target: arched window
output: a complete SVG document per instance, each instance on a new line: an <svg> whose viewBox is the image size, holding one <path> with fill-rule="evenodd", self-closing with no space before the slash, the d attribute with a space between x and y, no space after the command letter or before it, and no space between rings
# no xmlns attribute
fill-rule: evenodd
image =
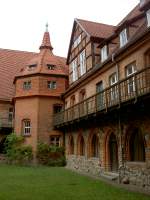
<svg viewBox="0 0 150 200"><path fill-rule="evenodd" d="M73 136L70 136L69 141L69 154L74 154L74 141Z"/></svg>
<svg viewBox="0 0 150 200"><path fill-rule="evenodd" d="M138 129L135 129L131 135L129 143L130 147L130 160L133 161L141 161L141 162L145 161L145 153L144 140L141 134Z"/></svg>
<svg viewBox="0 0 150 200"><path fill-rule="evenodd" d="M79 140L78 141L78 154L82 156L85 155L85 144L83 136L80 136Z"/></svg>
<svg viewBox="0 0 150 200"><path fill-rule="evenodd" d="M23 132L23 136L30 136L31 134L31 121L29 119L25 119L22 121L22 125L23 129L22 127Z"/></svg>
<svg viewBox="0 0 150 200"><path fill-rule="evenodd" d="M99 157L99 140L96 134L94 134L91 141L91 156L94 157Z"/></svg>

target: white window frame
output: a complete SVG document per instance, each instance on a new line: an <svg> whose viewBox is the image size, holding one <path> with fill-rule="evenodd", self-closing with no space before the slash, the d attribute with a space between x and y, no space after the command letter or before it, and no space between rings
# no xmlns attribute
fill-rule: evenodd
<svg viewBox="0 0 150 200"><path fill-rule="evenodd" d="M131 93L135 92L135 78L133 77L127 81L128 90L128 94ZM136 68L135 64L131 64L127 66L126 69L126 76L129 77L135 73L136 72ZM131 67L131 72L129 72L129 67Z"/></svg>
<svg viewBox="0 0 150 200"><path fill-rule="evenodd" d="M50 145L52 146L56 146L60 147L61 142L60 141L60 136L58 135L51 135L50 138ZM52 142L52 137L54 140Z"/></svg>
<svg viewBox="0 0 150 200"><path fill-rule="evenodd" d="M105 45L105 47L104 45L102 49L101 47L101 62L104 62L107 58L108 57L107 50L107 45Z"/></svg>
<svg viewBox="0 0 150 200"><path fill-rule="evenodd" d="M110 94L111 101L116 101L114 100L118 99L118 95L117 86L113 86L115 87L112 87L110 92L111 96ZM116 72L112 74L109 79L110 83L110 86L112 86L118 82L118 77Z"/></svg>
<svg viewBox="0 0 150 200"><path fill-rule="evenodd" d="M81 76L86 73L86 61L85 50L83 50L80 54L80 74Z"/></svg>
<svg viewBox="0 0 150 200"><path fill-rule="evenodd" d="M29 120L23 120L23 134L24 136L28 136L31 135L31 121Z"/></svg>
<svg viewBox="0 0 150 200"><path fill-rule="evenodd" d="M56 81L48 81L47 84L48 89L56 89L57 85L56 87Z"/></svg>
<svg viewBox="0 0 150 200"><path fill-rule="evenodd" d="M75 48L80 44L81 40L81 34L74 40L73 47Z"/></svg>
<svg viewBox="0 0 150 200"><path fill-rule="evenodd" d="M147 27L150 27L150 9L146 12L147 20Z"/></svg>
<svg viewBox="0 0 150 200"><path fill-rule="evenodd" d="M26 90L30 90L31 88L31 81L26 81L24 82L23 83L23 89Z"/></svg>
<svg viewBox="0 0 150 200"><path fill-rule="evenodd" d="M77 80L78 78L78 69L77 62L77 58L73 60L71 64L72 70L72 80L73 82Z"/></svg>
<svg viewBox="0 0 150 200"><path fill-rule="evenodd" d="M127 33L127 29L126 28L124 29L120 32L119 38L120 36L120 47L123 47L126 43L127 45L128 40Z"/></svg>

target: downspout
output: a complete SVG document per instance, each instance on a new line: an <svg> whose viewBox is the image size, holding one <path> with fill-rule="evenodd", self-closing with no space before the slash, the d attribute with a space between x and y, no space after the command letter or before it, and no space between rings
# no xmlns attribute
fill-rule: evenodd
<svg viewBox="0 0 150 200"><path fill-rule="evenodd" d="M120 113L120 109L119 109L118 110L118 130L120 138L120 154L121 154L120 158L120 162L119 171L124 164L124 158L123 160L124 156L123 154L124 150L123 152L122 138L122 134L121 121ZM119 65L115 59L115 53L113 53L112 56L112 63L114 63L116 68L117 79L118 83L120 80ZM120 108L120 87L118 87L119 95L118 93L119 103L119 108ZM118 159L118 163L119 165L119 161ZM119 156L118 157L119 159Z"/></svg>

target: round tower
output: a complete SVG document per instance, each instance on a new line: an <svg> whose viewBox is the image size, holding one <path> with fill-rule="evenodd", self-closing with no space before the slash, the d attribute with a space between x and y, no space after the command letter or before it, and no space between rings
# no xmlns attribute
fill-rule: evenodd
<svg viewBox="0 0 150 200"><path fill-rule="evenodd" d="M61 94L65 92L68 80L68 68L66 64L66 59L53 54L53 48L51 44L50 37L48 30L48 24L46 30L43 37L42 43L40 46L40 52L34 55L32 59L28 61L25 66L15 78L14 82L16 90L15 91L15 130L16 134L22 134L25 138L25 143L32 145L34 151L36 151L37 143L40 142L48 143L52 145L63 145L63 140L62 133L53 129L53 114L60 111L62 109L63 103L61 99Z"/></svg>

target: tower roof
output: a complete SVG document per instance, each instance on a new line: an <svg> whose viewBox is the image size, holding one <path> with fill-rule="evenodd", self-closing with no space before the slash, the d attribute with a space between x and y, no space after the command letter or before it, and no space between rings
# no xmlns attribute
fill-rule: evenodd
<svg viewBox="0 0 150 200"><path fill-rule="evenodd" d="M42 49L50 49L51 52L53 49L52 44L51 46L50 35L48 29L48 23L46 24L46 28L43 38L42 43L40 47L40 51Z"/></svg>
<svg viewBox="0 0 150 200"><path fill-rule="evenodd" d="M29 60L25 67L24 66L18 74L17 74L16 78L28 75L39 74L58 75L63 75L67 76L68 74L68 67L66 64L66 58L55 56L52 51L53 48L50 41L50 35L48 31L48 25L46 25L46 30L43 37L42 43L40 47L40 52L34 56L31 60ZM52 71L51 69L52 66Z"/></svg>

